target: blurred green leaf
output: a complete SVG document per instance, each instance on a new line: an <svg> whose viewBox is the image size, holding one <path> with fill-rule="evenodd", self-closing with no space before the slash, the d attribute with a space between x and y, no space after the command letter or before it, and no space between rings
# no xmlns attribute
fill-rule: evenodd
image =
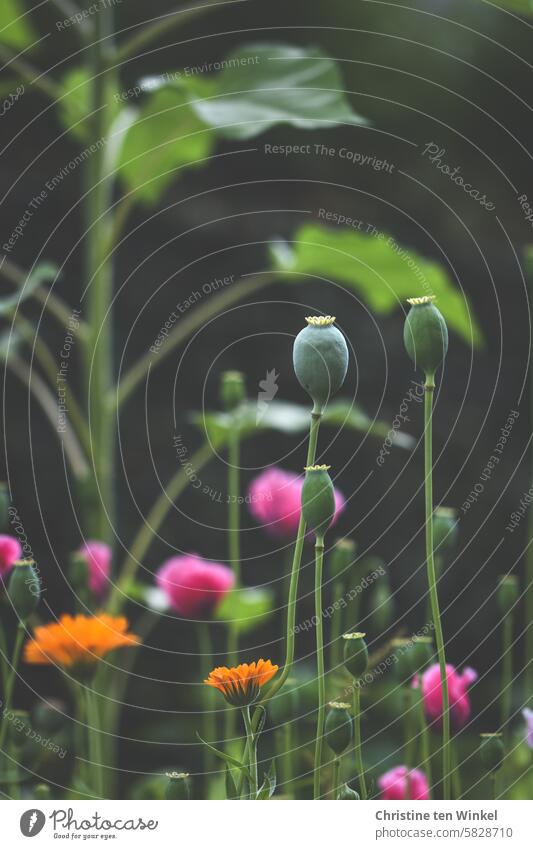
<svg viewBox="0 0 533 849"><path fill-rule="evenodd" d="M264 781L258 792L257 797L258 800L263 800L270 799L273 795L276 789L276 773L275 762L273 759L266 773L264 773Z"/></svg>
<svg viewBox="0 0 533 849"><path fill-rule="evenodd" d="M203 744L219 758L225 762L225 763L235 767L242 771L249 780L251 777L248 767L236 758L216 748L204 740L197 731L196 735Z"/></svg>
<svg viewBox="0 0 533 849"><path fill-rule="evenodd" d="M533 0L491 0L492 3L510 11L524 14L525 15L533 15ZM479 6L479 0L477 0L478 4Z"/></svg>
<svg viewBox="0 0 533 849"><path fill-rule="evenodd" d="M273 430L290 435L304 432L308 429L310 411L308 406L282 401L270 401L265 409L261 410L256 403L249 401L239 407L234 413L210 412L205 414L193 413L191 419L206 435L209 440L218 446L225 442L231 430L237 427L242 439L267 430ZM416 441L407 434L396 431L392 432L392 425L382 421L374 421L357 405L346 399L341 399L332 403L327 407L322 419L323 425L343 427L378 437L384 437L389 434L397 447L412 448Z"/></svg>
<svg viewBox="0 0 533 849"><path fill-rule="evenodd" d="M212 130L204 125L189 105L183 93L176 89L168 87L161 89L150 95L127 131L119 156L119 173L128 188L136 192L138 199L150 204L156 203L169 184L176 179L176 171L185 166L201 165L204 158L210 154L215 140Z"/></svg>
<svg viewBox="0 0 533 849"><path fill-rule="evenodd" d="M99 140L90 137L88 122L91 110L90 95L90 82L91 78L88 70L84 67L77 67L68 71L61 80L63 95L57 104L60 121L66 130L74 137L80 140L88 141L92 144L96 144ZM115 98L116 91L110 82L106 94L105 113L106 125L110 128L122 109L121 105Z"/></svg>
<svg viewBox="0 0 533 849"><path fill-rule="evenodd" d="M53 263L43 262L35 267L35 268L27 277L21 290L17 291L11 295L0 299L0 317L4 317L14 311L18 305L32 296L40 284L56 278L59 269Z"/></svg>
<svg viewBox="0 0 533 849"><path fill-rule="evenodd" d="M21 49L30 45L36 40L36 36L30 24L30 15L18 0L2 0L0 28L0 44L4 44L14 48Z"/></svg>
<svg viewBox="0 0 533 849"><path fill-rule="evenodd" d="M226 763L225 768L225 782L226 800L233 800L238 799L238 794L236 785L232 774L230 768Z"/></svg>
<svg viewBox="0 0 533 849"><path fill-rule="evenodd" d="M303 225L295 234L290 246L283 242L272 242L270 251L275 270L289 272L286 281L296 283L302 279L301 275L320 276L335 280L356 293L377 314L387 314L404 304L408 297L431 294L436 296L437 303L448 323L468 344L481 345L482 335L465 295L454 286L446 270L437 262L423 258L414 251L405 249L386 233L371 235L345 229L336 230L316 224Z"/></svg>
<svg viewBox="0 0 533 849"><path fill-rule="evenodd" d="M14 330L12 331L6 331L0 334L0 363L5 362L10 353L14 352L22 342L20 335Z"/></svg>
<svg viewBox="0 0 533 849"><path fill-rule="evenodd" d="M266 618L272 614L274 603L274 595L272 591L264 588L245 588L229 592L217 608L215 618L220 621L231 621L241 634L252 630L264 622Z"/></svg>
<svg viewBox="0 0 533 849"><path fill-rule="evenodd" d="M318 49L281 44L252 43L240 47L226 58L223 71L213 77L181 76L178 82L188 93L192 107L200 118L227 139L250 139L278 124L286 124L304 129L329 128L341 124L358 125L366 123L365 119L353 111L345 94L344 85L337 64L332 60L323 56Z"/></svg>

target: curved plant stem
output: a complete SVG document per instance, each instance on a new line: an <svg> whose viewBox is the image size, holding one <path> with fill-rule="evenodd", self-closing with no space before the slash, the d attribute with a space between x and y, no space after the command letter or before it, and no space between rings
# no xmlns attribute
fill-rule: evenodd
<svg viewBox="0 0 533 849"><path fill-rule="evenodd" d="M340 668L341 664L341 640L343 615L344 611L341 605L334 611L332 618L330 637L330 657L329 666L330 670L334 672ZM343 577L337 577L333 583L333 591L332 595L334 604L344 597L346 585L346 583Z"/></svg>
<svg viewBox="0 0 533 849"><path fill-rule="evenodd" d="M189 476L182 466L174 475L159 495L135 537L120 570L118 578L111 591L107 606L108 610L115 613L120 609L127 596L128 587L135 577L137 570L151 543L177 498L186 488L189 482ZM190 457L190 465L195 471L199 471L208 461L212 457L213 447L206 443Z"/></svg>
<svg viewBox="0 0 533 849"><path fill-rule="evenodd" d="M423 769L426 775L431 794L433 792L432 781L431 749L430 744L430 736L424 712L424 704L421 687L417 687L415 691L416 705L420 731L422 761Z"/></svg>
<svg viewBox="0 0 533 849"><path fill-rule="evenodd" d="M443 798L447 801L450 797L450 775L451 771L450 754L450 724L449 699L445 652L436 582L434 558L433 527L432 456L432 424L433 394L435 386L433 374L426 374L424 405L425 508L426 561L432 616L435 632L438 658L440 670L443 708L442 715L442 764Z"/></svg>
<svg viewBox="0 0 533 849"><path fill-rule="evenodd" d="M202 692L205 702L205 708L202 713L202 735L205 740L212 745L216 745L217 740L215 707L213 697L216 693L212 687L203 687ZM206 670L206 677L213 667L213 653L209 622L197 621L197 634L201 668ZM208 789L210 777L214 774L216 767L214 756L208 747L203 747L204 761L205 782ZM209 798L208 792L205 798Z"/></svg>
<svg viewBox="0 0 533 849"><path fill-rule="evenodd" d="M512 692L513 670L512 649L513 627L514 618L512 611L506 611L502 626L502 644L501 697L500 701L501 715L500 721L505 754L509 752L509 719L511 714L512 704ZM507 785L507 768L505 756L501 770L503 788L505 792Z"/></svg>
<svg viewBox="0 0 533 849"><path fill-rule="evenodd" d="M360 719L361 715L360 698L360 689L358 681L353 679L353 702L354 724L354 749L356 764L359 780L360 795L362 800L367 800L367 792L365 774L362 753L361 728Z"/></svg>
<svg viewBox="0 0 533 849"><path fill-rule="evenodd" d="M242 708L242 714L244 722L246 734L246 740L247 744L246 748L249 754L248 764L251 778L250 783L250 798L255 799L257 795L258 782L257 781L257 739L252 727L250 712L250 708L248 705Z"/></svg>
<svg viewBox="0 0 533 849"><path fill-rule="evenodd" d="M318 693L318 709L314 767L314 779L313 784L315 800L320 799L322 754L325 719L325 705L326 701L325 680L323 627L322 604L322 583L324 544L323 537L317 536L315 546L315 588L314 592L315 606L316 630L317 673Z"/></svg>

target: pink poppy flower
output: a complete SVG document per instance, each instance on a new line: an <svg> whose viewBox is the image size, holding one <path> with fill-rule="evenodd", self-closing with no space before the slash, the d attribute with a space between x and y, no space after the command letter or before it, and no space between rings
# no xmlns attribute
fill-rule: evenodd
<svg viewBox="0 0 533 849"><path fill-rule="evenodd" d="M381 776L377 782L381 792L381 799L386 800L429 800L430 796L430 792L428 782L424 773L417 769L408 770L407 766L398 766L393 768Z"/></svg>
<svg viewBox="0 0 533 849"><path fill-rule="evenodd" d="M469 667L465 668L460 675L452 665L446 664L450 709L450 716L453 727L457 730L465 725L471 715L471 704L468 689L477 679L478 675L476 671ZM442 696L440 672L439 664L433 664L422 675L422 693L426 716L433 721L441 719L442 709Z"/></svg>
<svg viewBox="0 0 533 849"><path fill-rule="evenodd" d="M274 467L270 467L263 472L251 482L248 495L250 513L255 519L263 525L265 530L273 536L280 538L293 538L296 534L299 522L301 510L301 493L304 480L303 476ZM335 489L336 512L332 524L334 524L345 505L345 499L339 491Z"/></svg>
<svg viewBox="0 0 533 849"><path fill-rule="evenodd" d="M234 575L231 569L221 564L204 560L198 556L190 554L172 557L161 566L156 575L156 583L165 594L171 607L182 616L189 618L199 618L210 615L218 604L234 584Z"/></svg>
<svg viewBox="0 0 533 849"><path fill-rule="evenodd" d="M79 549L79 554L86 558L88 570L88 581L91 591L97 596L101 597L104 593L106 589L111 569L111 548L106 544L100 541L94 540L89 540Z"/></svg>
<svg viewBox="0 0 533 849"><path fill-rule="evenodd" d="M2 534L0 537L0 578L4 578L11 569L14 563L22 557L22 549L18 540L11 536Z"/></svg>

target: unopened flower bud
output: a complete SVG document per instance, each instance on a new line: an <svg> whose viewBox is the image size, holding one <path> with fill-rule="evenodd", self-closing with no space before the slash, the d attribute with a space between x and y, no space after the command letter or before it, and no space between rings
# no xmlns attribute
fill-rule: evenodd
<svg viewBox="0 0 533 849"><path fill-rule="evenodd" d="M313 400L315 412L321 413L330 398L337 393L344 381L348 365L348 350L344 336L334 324L335 318L330 316L312 316L306 318L307 326L296 337L293 350L293 360L295 373L300 384L308 393Z"/></svg>
<svg viewBox="0 0 533 849"><path fill-rule="evenodd" d="M457 511L453 508L439 506L434 510L433 523L433 539L434 551L439 554L453 547L457 541L458 531Z"/></svg>
<svg viewBox="0 0 533 849"><path fill-rule="evenodd" d="M353 678L356 680L360 679L366 671L368 666L368 651L364 633L356 632L343 635L344 647L344 665Z"/></svg>
<svg viewBox="0 0 533 849"><path fill-rule="evenodd" d="M22 560L15 563L9 580L8 589L8 596L19 619L25 621L35 610L39 604L41 593L40 581L34 566L34 562L30 560Z"/></svg>
<svg viewBox="0 0 533 849"><path fill-rule="evenodd" d="M412 678L422 672L425 667L431 662L433 655L433 640L429 637L421 637L413 636L408 638L399 638L392 640L391 645L394 656L396 673L399 681L404 684L410 684Z"/></svg>
<svg viewBox="0 0 533 849"><path fill-rule="evenodd" d="M353 736L353 722L351 714L349 712L349 705L341 702L331 702L325 724L325 741L335 754L340 755L351 743Z"/></svg>
<svg viewBox="0 0 533 849"><path fill-rule="evenodd" d="M302 513L307 525L315 534L319 538L323 538L335 515L335 501L334 488L328 471L330 467L326 465L317 465L304 468L306 473L301 494Z"/></svg>
<svg viewBox="0 0 533 849"><path fill-rule="evenodd" d="M171 772L166 774L168 779L165 794L167 800L186 800L190 799L190 782L188 773Z"/></svg>
<svg viewBox="0 0 533 849"><path fill-rule="evenodd" d="M223 408L227 412L231 412L241 405L246 397L246 391L244 375L238 371L226 371L221 375L220 388L220 397Z"/></svg>
<svg viewBox="0 0 533 849"><path fill-rule="evenodd" d="M39 800L51 800L51 790L50 785L44 783L40 783L35 786L32 794L34 799Z"/></svg>
<svg viewBox="0 0 533 849"><path fill-rule="evenodd" d="M339 800L360 800L360 796L356 791L349 787L349 785L345 783L341 788L339 794Z"/></svg>
<svg viewBox="0 0 533 849"><path fill-rule="evenodd" d="M416 368L422 369L426 375L433 375L446 355L448 347L448 330L443 316L433 303L434 296L428 296L409 299L408 302L411 306L404 325L404 342L406 350Z"/></svg>
<svg viewBox="0 0 533 849"><path fill-rule="evenodd" d="M89 568L87 558L79 551L71 553L69 560L69 568L68 575L70 583L74 591L78 594L84 594L88 586L89 578Z"/></svg>
<svg viewBox="0 0 533 849"><path fill-rule="evenodd" d="M500 610L504 615L512 612L519 598L519 586L517 577L515 575L507 574L499 577L499 581L497 597Z"/></svg>
<svg viewBox="0 0 533 849"><path fill-rule="evenodd" d="M356 543L352 539L346 538L339 538L334 544L329 564L329 571L333 577L348 576L348 570L352 564L356 555L357 547Z"/></svg>
<svg viewBox="0 0 533 849"><path fill-rule="evenodd" d="M491 774L495 773L501 768L505 755L505 751L501 733L488 733L480 735L481 741L479 752L481 762L486 771Z"/></svg>

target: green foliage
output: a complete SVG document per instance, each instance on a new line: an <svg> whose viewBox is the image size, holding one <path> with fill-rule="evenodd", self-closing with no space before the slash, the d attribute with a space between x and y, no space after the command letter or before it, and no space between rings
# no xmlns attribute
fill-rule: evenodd
<svg viewBox="0 0 533 849"><path fill-rule="evenodd" d="M215 137L211 129L202 122L190 106L184 94L174 88L163 88L150 95L126 134L119 161L119 172L128 189L135 191L138 199L150 204L156 203L170 183L174 181L180 169L186 166L201 165L214 146Z"/></svg>
<svg viewBox="0 0 533 849"><path fill-rule="evenodd" d="M14 48L21 49L28 46L37 39L29 22L30 16L23 7L19 0L2 0L1 18L0 27L0 43Z"/></svg>
<svg viewBox="0 0 533 849"><path fill-rule="evenodd" d="M192 420L213 444L219 447L226 442L231 430L237 426L242 439L270 430L289 435L305 432L309 426L310 407L283 401L272 401L258 419L257 403L247 402L232 414L216 412L192 414ZM359 406L348 400L339 400L326 407L322 420L323 425L344 427L362 433L369 433L379 438L386 436L391 431L391 425L382 421L372 420ZM394 442L398 447L411 448L416 441L407 434L396 433Z"/></svg>
<svg viewBox="0 0 533 849"><path fill-rule="evenodd" d="M448 324L469 344L480 345L482 337L465 295L454 286L448 274L440 264L422 257L412 250L407 251L386 233L372 235L342 228L336 230L316 224L306 224L295 233L290 246L285 243L273 242L270 248L275 269L288 273L288 281L297 283L306 275L335 280L354 292L377 314L389 314L399 306L405 306L406 298L432 294L436 296L436 301Z"/></svg>
<svg viewBox="0 0 533 849"><path fill-rule="evenodd" d="M533 15L533 0L490 0L490 4L488 3L482 5L488 5L495 4L511 12L519 13L525 15Z"/></svg>
<svg viewBox="0 0 533 849"><path fill-rule="evenodd" d="M40 284L54 279L58 272L58 268L53 263L43 262L35 267L35 268L27 277L23 287L18 291L11 295L0 299L0 317L5 317L10 315L17 309L19 304L28 299L32 296Z"/></svg>
<svg viewBox="0 0 533 849"><path fill-rule="evenodd" d="M244 588L230 592L226 595L216 610L216 618L220 621L231 621L240 634L254 629L273 613L274 597L272 591L262 588Z"/></svg>
<svg viewBox="0 0 533 849"><path fill-rule="evenodd" d="M237 140L250 139L279 124L286 124L303 129L328 128L341 124L359 125L367 122L352 110L345 94L341 75L335 62L323 56L318 49L276 44L253 43L239 48L226 58L224 70L212 78L186 77L179 83L187 90L191 104L200 118L225 138Z"/></svg>
<svg viewBox="0 0 533 849"><path fill-rule="evenodd" d="M264 800L272 798L273 795L276 789L276 771L275 762L273 759L264 775L264 781L258 791L257 800Z"/></svg>

